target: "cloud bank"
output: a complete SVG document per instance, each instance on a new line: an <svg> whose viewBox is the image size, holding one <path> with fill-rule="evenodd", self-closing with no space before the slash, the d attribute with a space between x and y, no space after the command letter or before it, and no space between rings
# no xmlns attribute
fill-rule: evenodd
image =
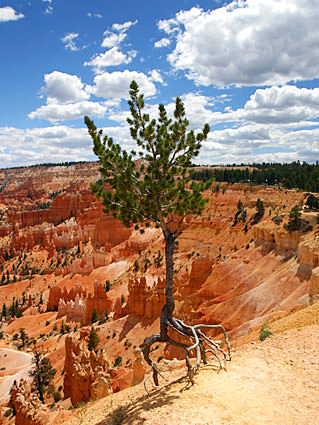
<svg viewBox="0 0 319 425"><path fill-rule="evenodd" d="M175 35L176 43L174 50L168 55L168 61L176 71L183 71L189 79L193 80L196 84L205 86L212 85L219 87L265 85L280 85L292 81L311 79L318 77L319 62L319 7L314 6L313 0L235 0L227 6L214 10L205 12L200 7L194 7L187 11L181 11L173 18L166 20L159 21L158 28L169 35Z"/></svg>

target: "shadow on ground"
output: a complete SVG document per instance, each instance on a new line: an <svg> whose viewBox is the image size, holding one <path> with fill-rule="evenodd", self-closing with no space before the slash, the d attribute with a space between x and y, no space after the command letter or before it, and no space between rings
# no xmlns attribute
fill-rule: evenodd
<svg viewBox="0 0 319 425"><path fill-rule="evenodd" d="M164 405L171 405L180 397L167 394L168 390L176 383L185 383L185 387L187 387L189 383L188 379L185 377L180 378L149 394L130 402L124 406L120 406L112 411L108 416L96 425L121 425L134 423L134 425L143 425L147 419L145 417L145 412L148 412L148 420L152 413L152 411Z"/></svg>

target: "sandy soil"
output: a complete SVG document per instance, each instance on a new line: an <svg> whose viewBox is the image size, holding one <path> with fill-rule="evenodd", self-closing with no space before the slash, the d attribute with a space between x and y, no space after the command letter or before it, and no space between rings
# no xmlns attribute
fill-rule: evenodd
<svg viewBox="0 0 319 425"><path fill-rule="evenodd" d="M276 425L319 425L318 407L319 397L319 323L303 328L291 329L271 337L262 342L256 341L235 349L232 362L228 365L228 371L217 373L212 365L202 367L196 377L194 386L189 387L187 379L181 377L185 370L184 368L165 374L169 381L147 396L142 384L87 405L81 409L76 409L73 420L65 422L65 425L114 425L118 424L143 425ZM150 380L146 386L151 387Z"/></svg>
<svg viewBox="0 0 319 425"><path fill-rule="evenodd" d="M32 355L22 352L7 348L0 348L0 369L2 369L0 375L0 403L4 401L8 398L10 390L15 379L18 383L22 377L23 378L29 380L28 372L32 367Z"/></svg>

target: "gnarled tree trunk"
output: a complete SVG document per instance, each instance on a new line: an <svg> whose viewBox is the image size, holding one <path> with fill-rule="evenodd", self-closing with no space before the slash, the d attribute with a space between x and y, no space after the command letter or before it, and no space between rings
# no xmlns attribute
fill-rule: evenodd
<svg viewBox="0 0 319 425"><path fill-rule="evenodd" d="M220 367L226 369L226 362L231 360L230 346L226 332L223 326L219 324L213 325L208 325L202 324L191 326L184 323L180 320L172 316L175 308L175 303L173 293L174 267L174 259L173 259L176 236L166 229L164 233L165 243L166 276L165 293L166 302L162 310L160 320L160 334L154 334L146 338L141 345L146 362L151 366L153 374L153 379L156 386L159 384L158 379L159 371L157 365L150 359L150 349L153 344L159 342L166 342L184 349L189 379L193 385L193 377L199 366L202 360L205 365L207 362L206 352L210 352L217 359ZM225 342L227 351L224 351L219 342L213 340L205 335L201 329L219 329L224 335ZM169 328L181 335L190 339L192 344L188 345L174 340L167 334ZM190 360L190 355L193 350L196 352L196 361L194 367ZM223 357L224 363L223 365L220 356Z"/></svg>

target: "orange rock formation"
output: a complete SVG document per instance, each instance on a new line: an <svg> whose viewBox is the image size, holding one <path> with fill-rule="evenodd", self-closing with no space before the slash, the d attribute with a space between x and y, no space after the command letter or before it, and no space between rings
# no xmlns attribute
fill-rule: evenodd
<svg viewBox="0 0 319 425"><path fill-rule="evenodd" d="M100 350L96 353L87 349L87 345L84 341L80 342L68 335L65 340L65 353L66 351L64 371L65 369L64 388L64 394L65 398L71 397L72 405L76 406L82 401L87 401L91 399L98 399L112 393L111 378L109 373L110 367L105 352Z"/></svg>
<svg viewBox="0 0 319 425"><path fill-rule="evenodd" d="M12 390L12 401L16 412L15 421L15 425L45 425L48 423L48 419L50 415L50 411L48 407L41 402L35 394L31 392L30 384L23 380L22 379L19 385L13 385Z"/></svg>
<svg viewBox="0 0 319 425"><path fill-rule="evenodd" d="M101 316L104 318L106 313L110 313L112 310L112 301L108 296L103 285L95 281L94 284L94 292L88 294L85 288L83 291L81 284L76 284L76 286L68 291L64 286L63 290L60 286L54 286L50 288L49 297L47 308L48 311L58 311L58 317L67 316L67 319L71 321L77 321L83 326L91 323L92 314L94 309L96 309L99 317Z"/></svg>

